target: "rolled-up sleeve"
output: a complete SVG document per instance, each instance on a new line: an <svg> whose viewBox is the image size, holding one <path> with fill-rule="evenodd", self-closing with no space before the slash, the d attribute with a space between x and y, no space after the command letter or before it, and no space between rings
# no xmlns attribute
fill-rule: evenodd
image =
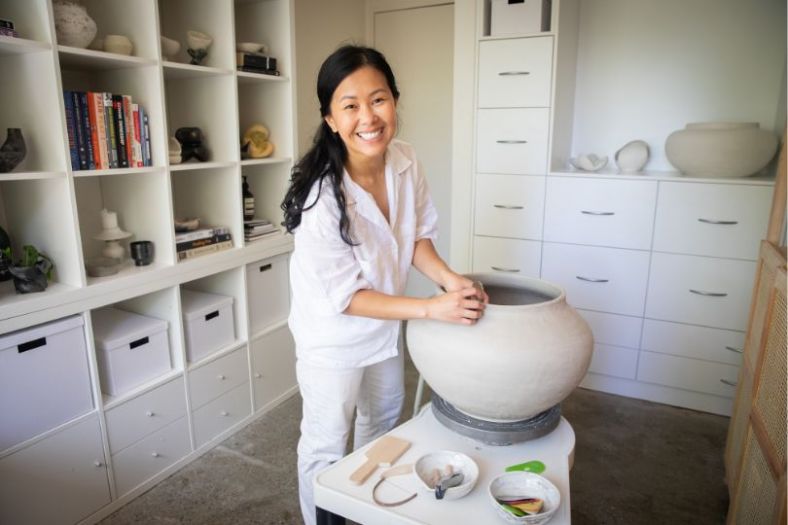
<svg viewBox="0 0 788 525"><path fill-rule="evenodd" d="M424 176L421 163L417 161L417 168L414 173L415 207L417 224L416 227L416 240L427 238L435 241L438 236L438 229L437 227L438 215L430 195L426 179Z"/></svg>

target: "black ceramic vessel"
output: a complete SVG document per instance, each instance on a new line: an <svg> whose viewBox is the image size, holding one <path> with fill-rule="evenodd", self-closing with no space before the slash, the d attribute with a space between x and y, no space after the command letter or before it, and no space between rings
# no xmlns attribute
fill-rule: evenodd
<svg viewBox="0 0 788 525"><path fill-rule="evenodd" d="M132 258L135 262L135 266L143 266L148 265L153 261L154 255L154 246L152 241L143 240L143 241L130 242L130 253Z"/></svg>
<svg viewBox="0 0 788 525"><path fill-rule="evenodd" d="M20 294L40 292L44 291L47 287L48 282L45 271L37 266L20 267L13 266L8 269L13 276L15 290Z"/></svg>
<svg viewBox="0 0 788 525"><path fill-rule="evenodd" d="M5 142L0 148L0 173L8 173L21 163L26 154L26 147L24 139L20 128L8 128L7 133L7 138Z"/></svg>
<svg viewBox="0 0 788 525"><path fill-rule="evenodd" d="M203 136L199 127L183 127L176 130L175 137L181 145L181 157L182 163L194 158L200 161L204 161L208 160L208 154L207 150L203 144Z"/></svg>

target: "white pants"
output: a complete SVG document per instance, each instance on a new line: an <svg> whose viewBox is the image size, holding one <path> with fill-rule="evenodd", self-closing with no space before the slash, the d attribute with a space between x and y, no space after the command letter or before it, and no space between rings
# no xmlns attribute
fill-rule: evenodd
<svg viewBox="0 0 788 525"><path fill-rule="evenodd" d="M402 351L398 356L363 368L333 369L310 366L300 361L296 365L297 376L303 403L303 415L300 428L301 432L298 448L299 498L305 525L316 524L313 484L315 474L345 455L353 415L356 411L356 419L354 431L354 450L368 443L393 428L400 415L404 399L404 373Z"/></svg>

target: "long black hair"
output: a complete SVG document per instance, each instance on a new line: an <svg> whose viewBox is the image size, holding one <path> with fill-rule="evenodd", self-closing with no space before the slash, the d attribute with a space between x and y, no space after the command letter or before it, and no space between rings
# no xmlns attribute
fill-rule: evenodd
<svg viewBox="0 0 788 525"><path fill-rule="evenodd" d="M339 230L342 240L349 245L354 245L349 233L349 221L346 210L346 203L342 185L344 165L347 159L347 150L339 134L333 132L322 117L321 122L315 134L312 147L298 162L292 170L289 188L281 205L284 215L283 225L290 234L300 225L302 213L314 206L317 200L307 205L306 200L314 183L322 185L327 178L331 184L340 212ZM400 97L392 70L382 53L372 48L352 45L346 45L338 49L324 61L318 73L317 88L321 117L330 115L330 104L335 90L345 78L363 66L371 66L382 73L395 100Z"/></svg>

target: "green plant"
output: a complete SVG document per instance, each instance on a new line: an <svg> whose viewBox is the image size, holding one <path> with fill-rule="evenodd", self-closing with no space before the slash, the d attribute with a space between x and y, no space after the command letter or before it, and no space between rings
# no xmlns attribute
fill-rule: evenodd
<svg viewBox="0 0 788 525"><path fill-rule="evenodd" d="M38 251L38 249L32 245L24 245L22 251L22 257L15 264L15 266L22 267L32 267L37 266L46 275L47 279L51 279L54 265L49 257ZM12 261L12 254L10 246L2 249L2 254L6 257L8 261Z"/></svg>

